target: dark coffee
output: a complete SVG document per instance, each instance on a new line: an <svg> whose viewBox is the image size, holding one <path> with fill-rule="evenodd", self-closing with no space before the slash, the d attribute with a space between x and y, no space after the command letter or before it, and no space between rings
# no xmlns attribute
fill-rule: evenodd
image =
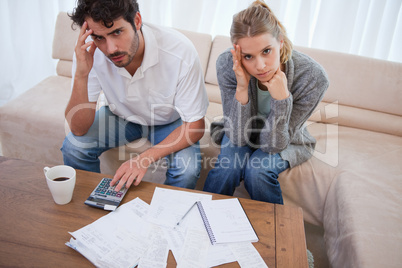
<svg viewBox="0 0 402 268"><path fill-rule="evenodd" d="M69 179L68 177L59 177L52 180L55 181L60 181L58 182L62 181L65 181Z"/></svg>

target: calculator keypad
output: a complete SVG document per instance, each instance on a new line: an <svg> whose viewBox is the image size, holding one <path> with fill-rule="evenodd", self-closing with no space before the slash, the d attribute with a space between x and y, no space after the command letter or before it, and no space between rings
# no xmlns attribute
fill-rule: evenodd
<svg viewBox="0 0 402 268"><path fill-rule="evenodd" d="M115 191L116 183L114 186L110 186L110 182L113 180L109 178L103 178L95 190L95 194L104 195L112 197L116 197L120 198L124 193L125 187L123 187L119 192Z"/></svg>

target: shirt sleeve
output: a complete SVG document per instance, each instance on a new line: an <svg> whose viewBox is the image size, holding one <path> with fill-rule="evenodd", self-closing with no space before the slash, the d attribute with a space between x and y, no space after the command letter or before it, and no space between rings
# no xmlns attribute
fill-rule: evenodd
<svg viewBox="0 0 402 268"><path fill-rule="evenodd" d="M184 71L181 77L178 82L177 91L174 102L175 107L183 121L188 122L194 122L204 117L207 111L209 103L208 98L205 87L202 68L198 57L195 58L192 64L186 67L187 71ZM187 64L183 62L183 65Z"/></svg>

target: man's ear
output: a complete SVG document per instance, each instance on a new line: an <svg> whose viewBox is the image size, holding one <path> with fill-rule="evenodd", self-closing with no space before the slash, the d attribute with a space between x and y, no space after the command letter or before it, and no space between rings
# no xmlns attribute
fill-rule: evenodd
<svg viewBox="0 0 402 268"><path fill-rule="evenodd" d="M139 31L141 29L142 23L142 18L140 13L138 12L137 12L134 18L134 23L137 31Z"/></svg>

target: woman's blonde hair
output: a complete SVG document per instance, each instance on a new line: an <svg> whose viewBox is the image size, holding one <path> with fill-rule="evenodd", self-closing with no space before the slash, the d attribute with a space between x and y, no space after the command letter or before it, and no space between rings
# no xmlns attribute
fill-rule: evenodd
<svg viewBox="0 0 402 268"><path fill-rule="evenodd" d="M274 14L265 2L261 0L256 0L248 8L234 15L230 32L232 44L236 44L239 39L246 37L252 37L260 35L260 34L269 33L279 41L282 37L284 42L280 52L280 59L281 63L286 63L292 55L293 46L287 35L285 27L281 24Z"/></svg>

